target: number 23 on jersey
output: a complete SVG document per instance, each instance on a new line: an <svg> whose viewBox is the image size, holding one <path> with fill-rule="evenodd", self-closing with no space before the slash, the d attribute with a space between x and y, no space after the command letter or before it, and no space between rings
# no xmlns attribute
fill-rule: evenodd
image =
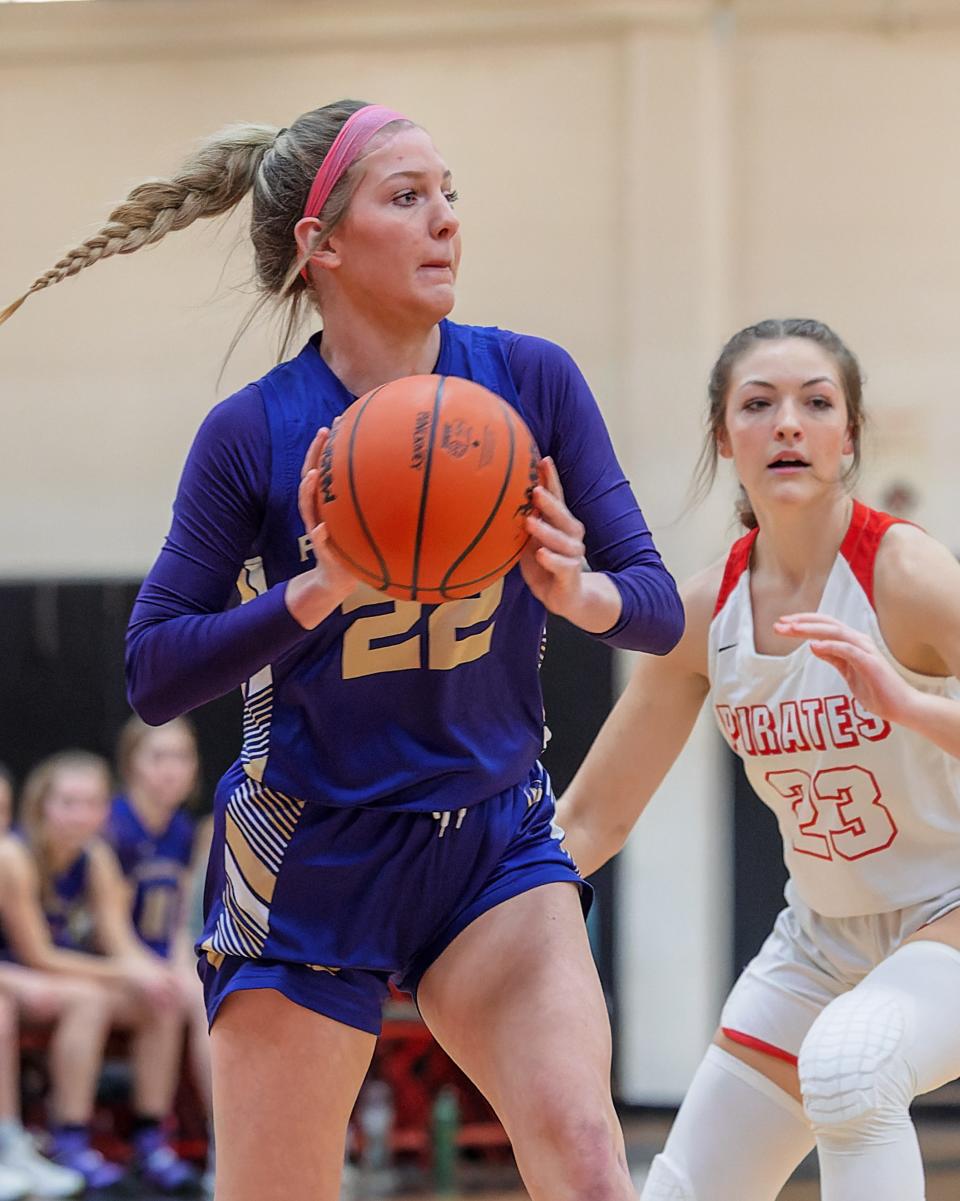
<svg viewBox="0 0 960 1201"><path fill-rule="evenodd" d="M872 772L858 765L823 769L811 777L808 772L796 769L767 772L766 780L784 799L790 802L795 823L792 843L794 851L827 860L838 858L850 861L885 850L896 838L898 830L890 810L882 802L880 789Z"/></svg>

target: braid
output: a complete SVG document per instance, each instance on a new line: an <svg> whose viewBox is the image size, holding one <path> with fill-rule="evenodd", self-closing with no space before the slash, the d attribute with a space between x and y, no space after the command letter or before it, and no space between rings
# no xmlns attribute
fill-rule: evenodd
<svg viewBox="0 0 960 1201"><path fill-rule="evenodd" d="M38 278L25 293L0 313L0 325L13 315L30 295L75 274L99 260L117 254L128 254L157 241L173 230L183 229L199 219L219 216L233 208L252 188L264 156L273 146L280 131L274 126L246 124L230 126L206 140L171 179L147 181L137 186L111 214L101 230L67 253L53 267Z"/></svg>

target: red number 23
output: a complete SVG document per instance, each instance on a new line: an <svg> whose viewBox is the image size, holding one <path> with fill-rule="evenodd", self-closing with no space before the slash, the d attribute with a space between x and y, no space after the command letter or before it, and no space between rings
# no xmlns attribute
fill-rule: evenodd
<svg viewBox="0 0 960 1201"><path fill-rule="evenodd" d="M897 837L898 829L890 812L881 802L881 794L874 775L865 768L854 765L821 770L813 776L799 769L767 772L766 781L791 805L797 828L791 844L797 852L829 860L839 857L846 860L853 860L887 849Z"/></svg>

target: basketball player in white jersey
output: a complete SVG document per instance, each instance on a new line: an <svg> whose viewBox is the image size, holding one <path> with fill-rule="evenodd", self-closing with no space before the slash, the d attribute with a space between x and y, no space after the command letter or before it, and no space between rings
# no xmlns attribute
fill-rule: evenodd
<svg viewBox="0 0 960 1201"><path fill-rule="evenodd" d="M752 786L778 817L789 874L785 908L756 958L746 967L723 1009L720 1028L692 1083L663 1151L654 1161L641 1201L771 1201L815 1142L818 1149L823 1201L923 1201L923 1167L908 1109L913 1098L960 1075L960 565L947 550L916 527L867 508L852 498L846 484L859 459L862 407L858 362L835 334L817 321L764 321L732 337L713 370L704 476L712 481L718 456L731 460L743 487L741 515L748 530L725 558L694 577L685 588L687 631L677 648L662 658L645 656L559 807L567 847L586 876L616 852L685 742L708 695L725 740L742 759Z"/></svg>

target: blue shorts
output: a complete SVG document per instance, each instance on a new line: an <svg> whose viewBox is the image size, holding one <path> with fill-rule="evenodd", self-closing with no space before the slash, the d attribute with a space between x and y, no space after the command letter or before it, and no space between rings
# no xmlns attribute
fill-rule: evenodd
<svg viewBox="0 0 960 1201"><path fill-rule="evenodd" d="M247 778L237 766L229 771L218 788L206 900L206 924L198 949L210 1024L225 997L236 990L273 988L296 1003L358 1029L378 1034L389 980L415 995L423 974L453 940L480 915L512 897L548 882L572 882L579 886L585 914L593 894L560 844L562 833L554 820L554 800L547 772L537 763L522 783L470 808L439 814L328 807L280 795Z"/></svg>

